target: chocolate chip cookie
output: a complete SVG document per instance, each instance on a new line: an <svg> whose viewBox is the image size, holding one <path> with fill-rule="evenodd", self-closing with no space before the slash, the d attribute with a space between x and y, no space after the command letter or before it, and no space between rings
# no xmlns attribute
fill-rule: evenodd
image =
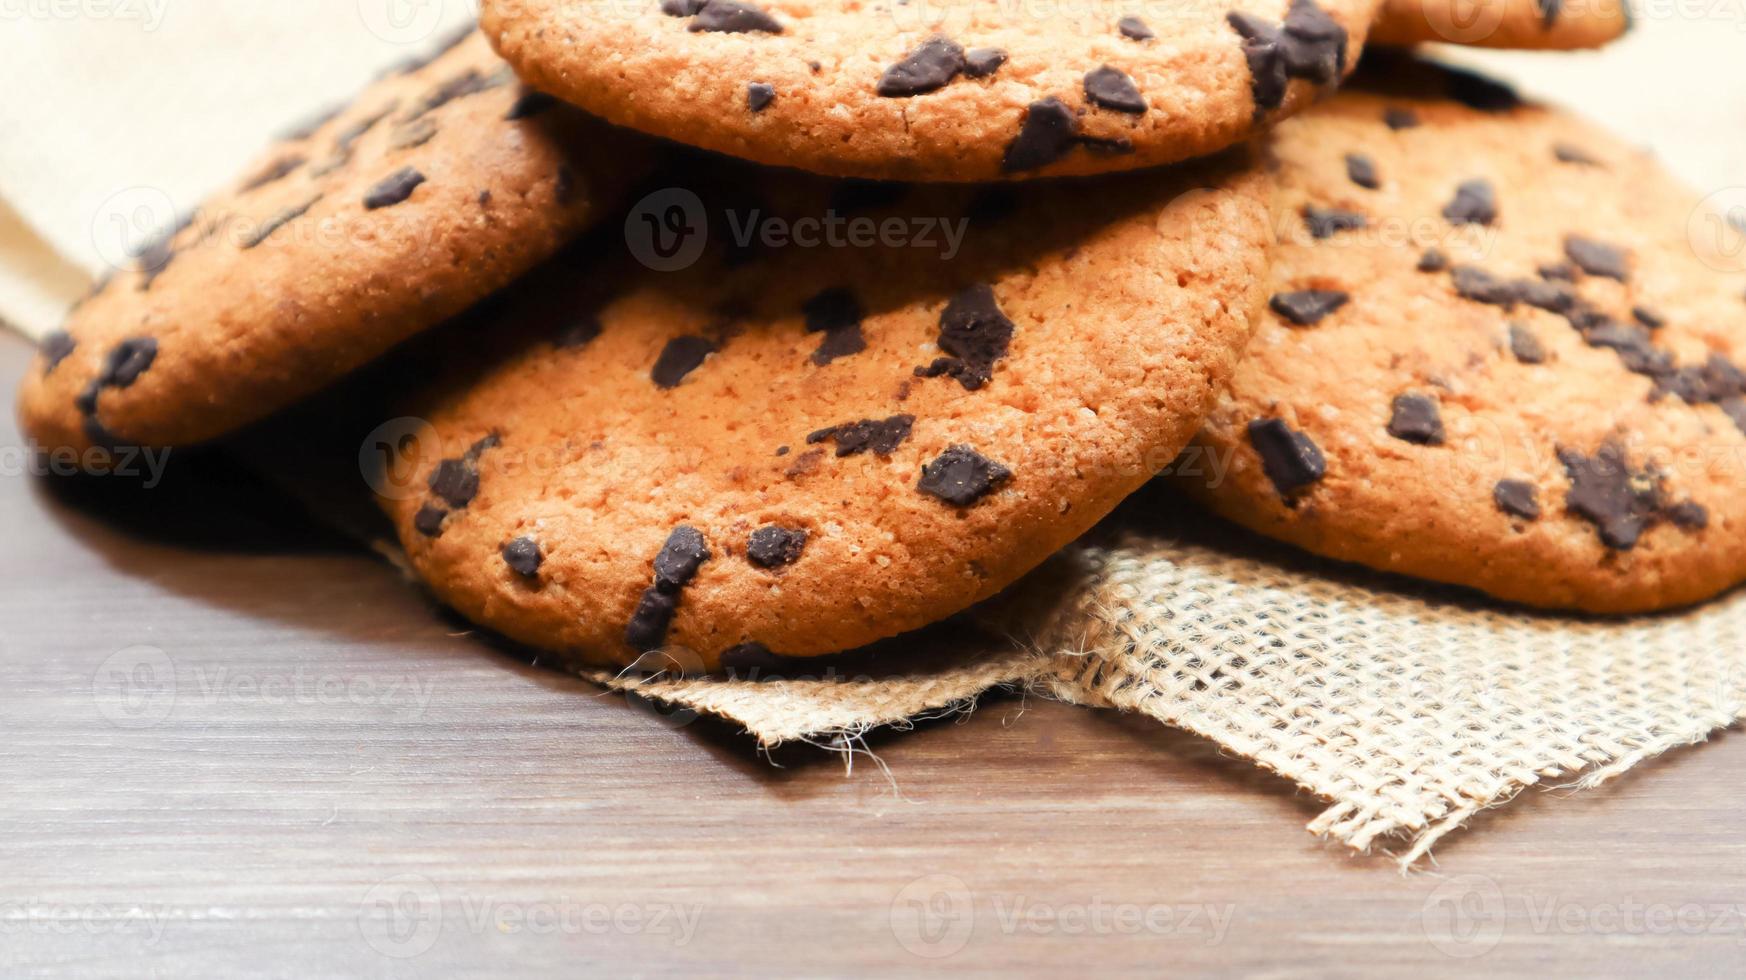
<svg viewBox="0 0 1746 980"><path fill-rule="evenodd" d="M840 184L789 174L749 175L715 157L680 171L676 186L637 206L626 225L634 242L646 227L674 233L643 260L663 268L691 233L711 243L693 266L652 273L587 243L481 310L435 363L472 366L408 410L431 427L401 446L409 491L384 498L414 568L438 595L468 617L521 641L594 665L628 665L654 650L697 670L843 651L948 617L1009 584L1084 531L1176 456L1231 373L1262 302L1268 233L1267 181L1244 154L1173 172L983 188Z"/></svg>
<svg viewBox="0 0 1746 980"><path fill-rule="evenodd" d="M523 78L617 124L735 156L837 176L910 180L980 180L1117 171L1176 161L1230 147L1270 121L1297 111L1344 76L1356 59L1379 0L1233 0L1103 5L1016 5L928 2L848 5L822 0L638 0L622 3L577 3L570 0L485 0L481 26Z"/></svg>
<svg viewBox="0 0 1746 980"><path fill-rule="evenodd" d="M1385 0L1370 36L1374 44L1402 46L1438 42L1490 48L1538 50L1569 50L1598 48L1619 39L1633 27L1629 0L1583 0L1579 4L1560 0Z"/></svg>
<svg viewBox="0 0 1746 980"><path fill-rule="evenodd" d="M1496 82L1413 63L1396 63L1276 131L1279 220L1286 235L1273 267L1270 306L1246 360L1198 441L1211 466L1177 481L1220 513L1255 530L1334 558L1472 588L1529 605L1607 613L1647 611L1697 602L1746 579L1746 282L1735 260L1746 240L1641 151L1566 113L1523 103Z"/></svg>
<svg viewBox="0 0 1746 980"><path fill-rule="evenodd" d="M622 186L641 176L644 137L620 131L522 86L475 31L430 61L381 80L327 120L275 147L240 181L142 252L135 266L107 280L47 340L21 391L21 414L29 437L47 449L135 445L166 448L208 440L250 423L344 375L398 342L461 311L549 257L597 215Z"/></svg>

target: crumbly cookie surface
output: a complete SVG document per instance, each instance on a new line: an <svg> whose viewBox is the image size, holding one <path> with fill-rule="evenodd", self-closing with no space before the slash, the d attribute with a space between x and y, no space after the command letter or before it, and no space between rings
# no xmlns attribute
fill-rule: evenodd
<svg viewBox="0 0 1746 980"><path fill-rule="evenodd" d="M201 442L228 433L326 385L413 334L456 314L556 252L638 173L643 137L617 131L548 97L524 90L476 31L433 58L379 81L331 118L273 148L242 179L141 255L136 266L104 281L47 340L22 389L20 411L28 436L48 450L134 445L165 447Z"/></svg>
<svg viewBox="0 0 1746 980"><path fill-rule="evenodd" d="M1267 243L1267 181L1247 157L1175 172L983 189L852 184L837 186L788 173L754 181L731 176L698 197L721 246L684 272L652 273L594 256L567 255L491 304L464 333L481 353L445 352L439 362L485 365L441 383L410 412L431 424L401 462L412 491L383 498L415 569L440 597L475 621L576 662L624 666L653 651L698 671L850 649L946 618L1008 585L1085 530L1166 464L1192 435L1234 366L1262 300ZM739 172L713 157L692 175ZM808 225L831 212L850 224ZM958 246L938 222L964 230Z"/></svg>
<svg viewBox="0 0 1746 980"><path fill-rule="evenodd" d="M1421 65L1399 63L1280 128L1272 148L1279 183L1278 218L1286 235L1274 262L1270 308L1231 387L1198 439L1201 447L1230 464L1221 477L1184 477L1178 483L1239 524L1321 554L1481 591L1531 605L1609 613L1662 609L1699 601L1746 579L1746 280L1738 272L1742 237L1643 153L1566 113L1513 102L1507 89L1469 75L1441 75Z"/></svg>
<svg viewBox="0 0 1746 980"><path fill-rule="evenodd" d="M1265 122L1299 110L1356 63L1377 0L1203 0L1101 4L875 3L802 0L639 0L621 3L562 0L485 0L480 21L485 31L526 80L620 125L743 158L836 176L907 180L985 180L1118 171L1177 161L1234 146Z"/></svg>
<svg viewBox="0 0 1746 980"><path fill-rule="evenodd" d="M1377 45L1409 46L1424 43L1449 43L1475 47L1532 50L1574 50L1599 48L1624 36L1634 24L1628 0L1583 0L1578 4L1561 0L1384 0L1370 39Z"/></svg>

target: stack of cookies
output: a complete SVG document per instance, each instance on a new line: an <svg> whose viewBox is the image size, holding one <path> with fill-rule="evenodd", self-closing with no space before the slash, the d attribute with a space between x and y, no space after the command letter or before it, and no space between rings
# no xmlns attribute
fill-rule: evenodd
<svg viewBox="0 0 1746 980"><path fill-rule="evenodd" d="M348 106L286 138L235 184L95 291L46 342L21 396L26 430L44 451L187 447L234 435L361 370L392 379L397 407L345 419L384 462L372 482L415 571L437 596L477 623L579 665L741 670L853 649L950 617L1008 587L1155 479L1181 492L1147 497L1207 511L1317 553L1541 607L1620 614L1695 604L1746 579L1746 282L1728 261L1742 239L1638 150L1565 113L1525 103L1506 86L1377 45L1444 39L1540 49L1602 45L1630 26L1623 6L1498 0L1478 34L1453 0L1239 0L1239 7L1149 2L1037 6L920 0L867 5L800 0L484 0L481 29L378 82Z"/></svg>

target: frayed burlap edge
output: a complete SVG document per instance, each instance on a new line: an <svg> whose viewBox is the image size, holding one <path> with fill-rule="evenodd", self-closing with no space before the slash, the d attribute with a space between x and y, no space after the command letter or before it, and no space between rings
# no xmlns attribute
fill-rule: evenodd
<svg viewBox="0 0 1746 980"><path fill-rule="evenodd" d="M1421 588L1273 550L1222 531L1212 541L1130 532L1104 544L1081 546L1071 554L1072 575L1050 582L1051 603L1037 603L1037 588L979 614L995 636L947 665L880 678L749 681L595 676L597 683L732 720L767 746L799 740L841 748L872 728L967 708L989 687L1016 686L1084 706L1135 712L1208 738L1331 803L1308 829L1358 851L1385 850L1410 867L1451 831L1529 787L1567 778L1575 788L1594 787L1669 749L1697 742L1746 714L1746 594L1681 614L1613 620L1552 616L1483 603L1452 591Z"/></svg>

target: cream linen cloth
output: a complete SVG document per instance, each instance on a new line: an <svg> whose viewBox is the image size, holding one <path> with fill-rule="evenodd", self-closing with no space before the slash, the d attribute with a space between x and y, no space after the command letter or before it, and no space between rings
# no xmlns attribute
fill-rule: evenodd
<svg viewBox="0 0 1746 980"><path fill-rule="evenodd" d="M35 336L53 327L94 277L125 260L129 250L230 180L277 134L354 94L382 70L419 53L474 17L474 0L182 0L0 0L0 153L0 318Z"/></svg>

